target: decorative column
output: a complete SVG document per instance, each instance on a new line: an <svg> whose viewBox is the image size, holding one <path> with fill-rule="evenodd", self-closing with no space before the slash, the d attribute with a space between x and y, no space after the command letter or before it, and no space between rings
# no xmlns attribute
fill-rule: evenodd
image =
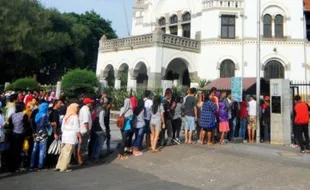
<svg viewBox="0 0 310 190"><path fill-rule="evenodd" d="M129 81L128 79L127 89L129 92L132 88L133 91L136 91L137 87L137 81L136 79L139 73L136 71L132 69L130 69L128 77Z"/></svg>
<svg viewBox="0 0 310 190"><path fill-rule="evenodd" d="M114 73L115 79L115 83L114 88L117 90L121 89L121 82L120 75L118 70L115 70Z"/></svg>
<svg viewBox="0 0 310 190"><path fill-rule="evenodd" d="M147 89L150 90L155 90L161 87L162 75L161 73L149 73L148 76L148 80Z"/></svg>
<svg viewBox="0 0 310 190"><path fill-rule="evenodd" d="M108 83L106 79L104 78L100 79L99 82L100 92L103 93L104 89L104 88L108 86Z"/></svg>
<svg viewBox="0 0 310 190"><path fill-rule="evenodd" d="M189 72L190 81L191 79L190 87L194 87L195 88L199 87L198 81L199 82L198 72L191 72L190 74Z"/></svg>

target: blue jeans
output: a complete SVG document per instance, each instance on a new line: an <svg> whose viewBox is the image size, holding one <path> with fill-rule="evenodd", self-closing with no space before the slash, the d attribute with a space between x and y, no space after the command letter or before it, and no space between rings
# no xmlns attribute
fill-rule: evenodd
<svg viewBox="0 0 310 190"><path fill-rule="evenodd" d="M247 124L247 118L241 118L240 122L239 137L245 139Z"/></svg>
<svg viewBox="0 0 310 190"><path fill-rule="evenodd" d="M138 148L138 149L142 148L142 144L144 133L144 129L143 127L141 128L136 128L135 131L135 143L134 147Z"/></svg>
<svg viewBox="0 0 310 190"><path fill-rule="evenodd" d="M34 142L34 145L31 157L31 163L30 167L33 168L35 167L36 159L37 161L37 155L39 151L39 153L38 168L41 169L44 167L44 163L46 155L47 145L47 140L45 140L38 142Z"/></svg>
<svg viewBox="0 0 310 190"><path fill-rule="evenodd" d="M99 160L100 154L101 154L101 150L102 150L105 139L105 137L104 133L100 134L96 133L97 134L93 134L92 137L93 138L92 141L92 159L95 161Z"/></svg>

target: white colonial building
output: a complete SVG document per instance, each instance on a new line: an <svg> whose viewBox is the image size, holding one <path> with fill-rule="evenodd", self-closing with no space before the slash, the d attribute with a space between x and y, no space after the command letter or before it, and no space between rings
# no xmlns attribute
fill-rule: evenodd
<svg viewBox="0 0 310 190"><path fill-rule="evenodd" d="M201 79L211 80L219 78L236 77L256 77L258 22L258 14L257 0L136 0L133 10L133 17L131 37L120 39L108 40L103 36L100 42L97 67L97 75L103 81L118 88L125 85L129 88L135 88L139 85L152 89L161 86L163 80L170 80L176 85L195 85ZM293 80L307 80L307 71L310 52L308 41L306 35L303 0L261 0L261 32L261 41L260 45L261 49L260 64L261 76L267 79L276 78L285 78ZM121 82L121 78L125 76L127 80Z"/></svg>

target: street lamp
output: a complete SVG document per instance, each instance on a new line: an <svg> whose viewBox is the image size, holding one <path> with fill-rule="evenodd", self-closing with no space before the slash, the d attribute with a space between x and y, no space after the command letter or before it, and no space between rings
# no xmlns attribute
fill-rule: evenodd
<svg viewBox="0 0 310 190"><path fill-rule="evenodd" d="M260 141L260 89L260 82L261 75L260 71L261 67L261 59L260 61L261 53L260 45L261 43L261 38L260 34L261 30L261 0L257 0L257 40L257 54L256 73L256 98L257 108L256 106L257 112L257 127L256 138L256 142L259 143Z"/></svg>

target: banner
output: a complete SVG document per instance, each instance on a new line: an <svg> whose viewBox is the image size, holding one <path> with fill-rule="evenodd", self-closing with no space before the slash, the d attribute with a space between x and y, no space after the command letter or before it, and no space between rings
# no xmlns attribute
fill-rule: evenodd
<svg viewBox="0 0 310 190"><path fill-rule="evenodd" d="M231 79L231 92L233 101L240 102L242 102L243 90L242 78L240 77L234 77L232 78Z"/></svg>

